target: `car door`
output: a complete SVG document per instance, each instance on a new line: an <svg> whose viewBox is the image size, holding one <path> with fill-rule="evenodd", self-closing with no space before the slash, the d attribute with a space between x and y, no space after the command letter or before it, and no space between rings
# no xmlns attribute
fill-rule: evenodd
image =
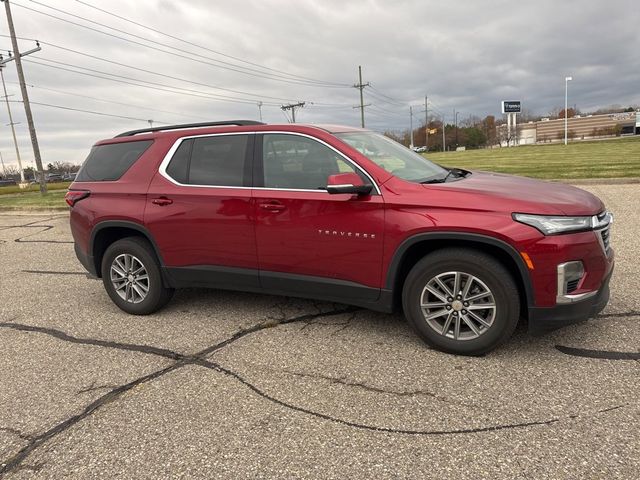
<svg viewBox="0 0 640 480"><path fill-rule="evenodd" d="M357 172L366 184L375 182L349 159L328 144L306 135L290 133L266 133L257 136L253 199L255 206L256 238L261 284L265 289L326 298L348 298L368 301L377 299L379 295L384 228L384 208L383 199L374 183L371 195L329 194L326 190L328 176L340 173Z"/></svg>
<svg viewBox="0 0 640 480"><path fill-rule="evenodd" d="M173 146L160 166L149 187L145 212L145 224L155 240L170 274L179 285L223 286L227 288L258 288L258 282L256 246L252 212L250 180L254 138L253 134L230 134L226 133L182 138Z"/></svg>

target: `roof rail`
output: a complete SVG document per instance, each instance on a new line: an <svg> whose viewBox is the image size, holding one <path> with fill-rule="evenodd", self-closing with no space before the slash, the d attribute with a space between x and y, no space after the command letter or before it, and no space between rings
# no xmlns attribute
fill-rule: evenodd
<svg viewBox="0 0 640 480"><path fill-rule="evenodd" d="M240 126L261 125L265 124L262 122L247 120L234 120L230 121L210 122L172 125L155 127L128 131L117 135L113 138L125 137L143 133L150 133L158 131L182 129L216 126Z"/></svg>

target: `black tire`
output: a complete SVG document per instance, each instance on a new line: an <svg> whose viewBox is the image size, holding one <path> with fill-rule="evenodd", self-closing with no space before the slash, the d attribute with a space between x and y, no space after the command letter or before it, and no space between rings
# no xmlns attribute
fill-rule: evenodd
<svg viewBox="0 0 640 480"><path fill-rule="evenodd" d="M520 298L515 282L508 270L498 261L491 256L475 250L462 248L452 248L439 250L427 255L417 262L408 275L403 287L402 298L404 313L409 323L425 343L439 350L449 353L475 356L487 353L506 341L513 333L518 323L520 311ZM489 328L477 322L472 322L481 333L473 332L468 324L462 321L461 315L465 312L467 320L471 319L466 310L456 311L462 305L450 303L448 298L443 301L427 291L428 303L447 303L446 307L434 307L426 313L436 312L438 308L446 308L446 315L428 321L421 305L423 292L429 282L436 277L447 279L446 272L461 272L463 278L469 281L470 275L476 278L470 285L481 290L486 286L495 301L483 300L477 302L486 302L495 304L495 309L483 310L492 319ZM456 316L451 318L453 323L458 317L461 325L458 334L464 329L468 339L463 339L462 335L455 339L452 325L445 335L435 330L433 323L440 321L444 331L447 327L448 313L455 311ZM471 301L473 309L475 301Z"/></svg>
<svg viewBox="0 0 640 480"><path fill-rule="evenodd" d="M139 237L126 237L111 244L106 250L102 260L101 268L103 284L110 298L119 308L128 313L136 315L147 315L155 312L167 304L173 296L174 289L164 287L158 262L150 244L146 240ZM148 276L148 292L145 298L137 303L133 303L122 298L117 292L111 278L111 265L117 257L124 254L133 255L145 268Z"/></svg>

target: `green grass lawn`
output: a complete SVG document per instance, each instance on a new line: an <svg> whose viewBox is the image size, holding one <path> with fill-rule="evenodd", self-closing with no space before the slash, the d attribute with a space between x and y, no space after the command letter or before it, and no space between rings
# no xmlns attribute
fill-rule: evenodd
<svg viewBox="0 0 640 480"><path fill-rule="evenodd" d="M31 184L27 189L23 190L17 185L8 186L0 187L0 195L19 193L35 192L39 192L39 184ZM51 183L47 184L48 191L66 190L72 182L61 182L59 183Z"/></svg>
<svg viewBox="0 0 640 480"><path fill-rule="evenodd" d="M58 189L47 192L44 196L37 192L15 193L0 195L0 210L35 210L39 209L52 210L65 210L69 208L64 200L66 189Z"/></svg>
<svg viewBox="0 0 640 480"><path fill-rule="evenodd" d="M521 146L509 148L501 148L477 150L469 150L461 152L427 153L427 158L445 166L466 168L474 170L485 170L545 179L571 179L640 177L640 137L627 137L623 138L603 141L582 141L570 143L566 147L562 144Z"/></svg>

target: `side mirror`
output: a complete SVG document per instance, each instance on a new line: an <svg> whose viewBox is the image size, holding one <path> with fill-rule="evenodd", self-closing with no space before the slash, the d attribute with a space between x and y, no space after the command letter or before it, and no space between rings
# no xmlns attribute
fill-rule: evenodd
<svg viewBox="0 0 640 480"><path fill-rule="evenodd" d="M354 172L350 172L348 173L336 174L328 176L327 192L331 194L345 194L366 195L370 193L372 189L372 185L365 185L359 175Z"/></svg>

